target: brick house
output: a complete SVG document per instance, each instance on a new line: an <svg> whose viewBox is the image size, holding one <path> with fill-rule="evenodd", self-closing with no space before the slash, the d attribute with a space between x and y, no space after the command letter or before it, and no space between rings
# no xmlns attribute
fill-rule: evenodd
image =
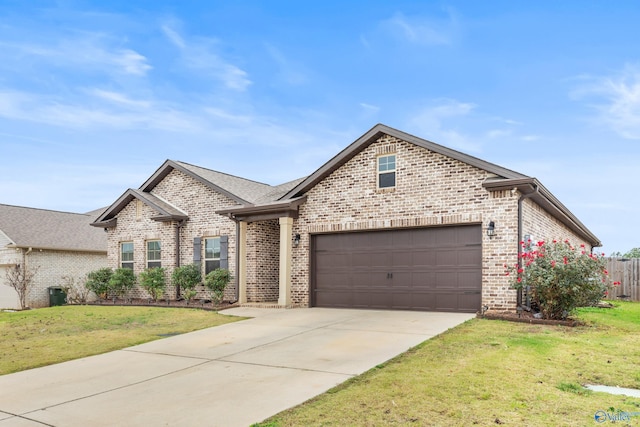
<svg viewBox="0 0 640 427"><path fill-rule="evenodd" d="M69 277L80 282L88 272L107 266L107 238L106 233L89 225L102 210L81 214L5 205L0 204L0 308L20 308L17 293L6 282L6 269L18 266L35 272L31 290L26 300L27 305L32 308L49 306L48 287L64 285L63 277Z"/></svg>
<svg viewBox="0 0 640 427"><path fill-rule="evenodd" d="M224 297L242 303L270 303L286 306L352 307L476 312L484 305L495 310L514 310L519 296L509 285L502 265L516 262L521 239L566 239L590 248L601 245L599 240L536 179L380 124L379 123L310 175L275 187L169 159L137 190L129 189L91 225L107 229L109 265L130 267L139 273L143 268L160 265L171 271L177 265L194 262L200 264L204 274L217 266L228 267L234 279Z"/></svg>

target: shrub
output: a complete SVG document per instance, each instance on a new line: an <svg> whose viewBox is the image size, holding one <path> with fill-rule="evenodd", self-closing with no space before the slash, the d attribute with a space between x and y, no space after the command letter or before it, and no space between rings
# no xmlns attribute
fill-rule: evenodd
<svg viewBox="0 0 640 427"><path fill-rule="evenodd" d="M202 278L200 267L194 264L190 264L175 268L171 277L172 284L177 288L179 287L183 297L189 302L197 293L195 290L196 286L201 282Z"/></svg>
<svg viewBox="0 0 640 427"><path fill-rule="evenodd" d="M90 290L85 286L86 280L87 282L86 276L82 278L78 278L71 276L62 276L63 285L61 287L67 296L68 303L73 304L87 304L91 290Z"/></svg>
<svg viewBox="0 0 640 427"><path fill-rule="evenodd" d="M96 294L97 298L106 299L109 291L109 282L114 271L110 268L102 268L88 273L86 282L85 283L85 287Z"/></svg>
<svg viewBox="0 0 640 427"><path fill-rule="evenodd" d="M591 306L597 304L604 295L608 281L608 274L602 256L588 252L582 244L578 250L570 244L568 240L558 242L554 240L550 245L542 241L532 245L530 249L522 241L523 251L520 256L521 262L512 267L506 266L508 275L512 276L511 285L517 289L528 289L533 303L539 307L543 317L547 319L564 319L578 307Z"/></svg>
<svg viewBox="0 0 640 427"><path fill-rule="evenodd" d="M109 281L109 289L112 294L119 297L123 297L130 290L134 287L136 280L135 276L132 269L126 268L117 268L113 273Z"/></svg>
<svg viewBox="0 0 640 427"><path fill-rule="evenodd" d="M209 273L205 276L204 285L208 289L211 296L212 301L219 304L222 300L224 295L224 291L231 279L231 276L229 270L221 268L217 268Z"/></svg>
<svg viewBox="0 0 640 427"><path fill-rule="evenodd" d="M143 288L149 293L152 298L156 301L163 295L166 285L165 273L165 269L160 267L156 267L147 269L140 273L140 283Z"/></svg>

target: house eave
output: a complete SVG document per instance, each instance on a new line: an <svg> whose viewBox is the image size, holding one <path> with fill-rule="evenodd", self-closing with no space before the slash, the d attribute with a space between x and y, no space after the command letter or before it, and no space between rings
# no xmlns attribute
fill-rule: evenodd
<svg viewBox="0 0 640 427"><path fill-rule="evenodd" d="M598 247L602 246L601 241L564 205L547 189L535 178L527 177L529 178L505 179L500 179L492 178L488 179L483 182L483 187L490 191L498 191L511 190L515 189L522 194L527 195L540 206L578 235L586 240L593 247Z"/></svg>
<svg viewBox="0 0 640 427"><path fill-rule="evenodd" d="M93 253L96 254L107 254L107 249L98 249L76 248L70 248L41 246L23 245L11 244L6 246L7 248L28 250L35 251L48 251L71 252Z"/></svg>
<svg viewBox="0 0 640 427"><path fill-rule="evenodd" d="M227 216L235 220L249 222L275 219L285 217L297 218L300 205L306 201L307 196L303 196L283 202L273 203L261 205L244 205L236 206L216 211L217 214Z"/></svg>
<svg viewBox="0 0 640 427"><path fill-rule="evenodd" d="M115 217L108 220L102 221L97 221L89 224L92 226L99 228L112 228L117 226L117 217Z"/></svg>
<svg viewBox="0 0 640 427"><path fill-rule="evenodd" d="M189 217L185 215L163 215L159 216L151 217L151 220L162 222L182 221L190 219L189 218Z"/></svg>

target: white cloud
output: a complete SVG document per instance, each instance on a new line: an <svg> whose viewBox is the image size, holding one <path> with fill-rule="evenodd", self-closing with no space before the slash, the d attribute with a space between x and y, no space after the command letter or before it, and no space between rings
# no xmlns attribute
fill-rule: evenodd
<svg viewBox="0 0 640 427"><path fill-rule="evenodd" d="M151 107L150 103L132 100L122 94L100 90L91 90L91 94L101 99L107 100L110 104L98 104L88 103L80 96L75 102L71 100L63 101L55 97L17 92L8 92L0 93L0 117L44 124L60 128L87 129L95 128L102 129L135 129L140 128L173 131L196 132L204 128L200 118L189 111L176 109L168 105ZM122 105L128 108L123 110ZM131 107L135 107L133 112Z"/></svg>
<svg viewBox="0 0 640 427"><path fill-rule="evenodd" d="M366 111L370 113L377 113L380 109L380 107L366 103L360 103L359 105Z"/></svg>
<svg viewBox="0 0 640 427"><path fill-rule="evenodd" d="M485 135L488 139L492 139L499 138L511 135L512 132L509 130L497 129L494 129L487 131Z"/></svg>
<svg viewBox="0 0 640 427"><path fill-rule="evenodd" d="M450 11L447 11L447 18L443 20L439 20L431 17L409 17L400 12L395 13L392 17L382 23L383 27L396 36L413 44L426 45L449 45L453 43L455 35L457 31L457 23Z"/></svg>
<svg viewBox="0 0 640 427"><path fill-rule="evenodd" d="M172 44L179 49L181 64L188 69L198 72L200 75L208 78L213 77L223 83L227 88L238 91L245 91L252 83L248 76L248 73L232 63L225 60L216 52L216 48L219 43L216 39L210 38L197 38L189 39L181 35L174 29L168 25L163 25L161 28L165 35Z"/></svg>
<svg viewBox="0 0 640 427"><path fill-rule="evenodd" d="M86 92L98 98L106 100L118 105L132 108L141 109L145 109L151 107L151 102L148 101L136 100L129 98L126 94L110 91L99 89L90 89Z"/></svg>
<svg viewBox="0 0 640 427"><path fill-rule="evenodd" d="M580 80L586 82L571 93L572 98L581 99L590 97L596 99L592 105L598 113L598 120L609 127L625 139L640 139L640 66L626 66L624 70L616 75L597 78L591 78L582 76Z"/></svg>
<svg viewBox="0 0 640 427"><path fill-rule="evenodd" d="M473 111L476 106L471 103L465 103L450 99L437 100L437 105L424 108L415 115L409 121L409 125L417 134L422 135L435 142L462 150L476 152L481 151L481 145L454 127L460 127L447 123L451 120L458 120L467 116Z"/></svg>
<svg viewBox="0 0 640 427"><path fill-rule="evenodd" d="M49 45L27 42L14 43L8 42L0 42L6 56L11 56L13 63L23 61L26 57L41 61L47 64L62 68L78 68L98 70L107 74L126 74L138 76L144 76L152 67L145 56L131 49L116 48L109 45L114 41L101 34L91 33L84 33L76 39L65 39L55 40Z"/></svg>
<svg viewBox="0 0 640 427"><path fill-rule="evenodd" d="M540 136L534 135L524 135L520 137L521 140L527 142L535 141L540 139Z"/></svg>
<svg viewBox="0 0 640 427"><path fill-rule="evenodd" d="M186 45L183 38L174 30L167 25L162 25L161 28L164 33L171 42L177 47L181 49L185 49Z"/></svg>

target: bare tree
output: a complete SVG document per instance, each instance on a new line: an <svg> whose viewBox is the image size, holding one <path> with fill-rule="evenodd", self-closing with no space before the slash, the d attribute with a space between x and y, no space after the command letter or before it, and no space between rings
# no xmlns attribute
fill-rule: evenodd
<svg viewBox="0 0 640 427"><path fill-rule="evenodd" d="M26 266L26 262L21 265L17 264L13 267L9 267L6 271L6 276L9 287L10 286L17 292L21 309L27 308L26 302L31 290L31 286L35 275L37 272L38 268L31 269Z"/></svg>
<svg viewBox="0 0 640 427"><path fill-rule="evenodd" d="M82 277L64 276L62 278L63 283L62 288L67 295L67 299L69 303L76 304L86 304L89 298L90 290L84 285L87 280L86 275Z"/></svg>

